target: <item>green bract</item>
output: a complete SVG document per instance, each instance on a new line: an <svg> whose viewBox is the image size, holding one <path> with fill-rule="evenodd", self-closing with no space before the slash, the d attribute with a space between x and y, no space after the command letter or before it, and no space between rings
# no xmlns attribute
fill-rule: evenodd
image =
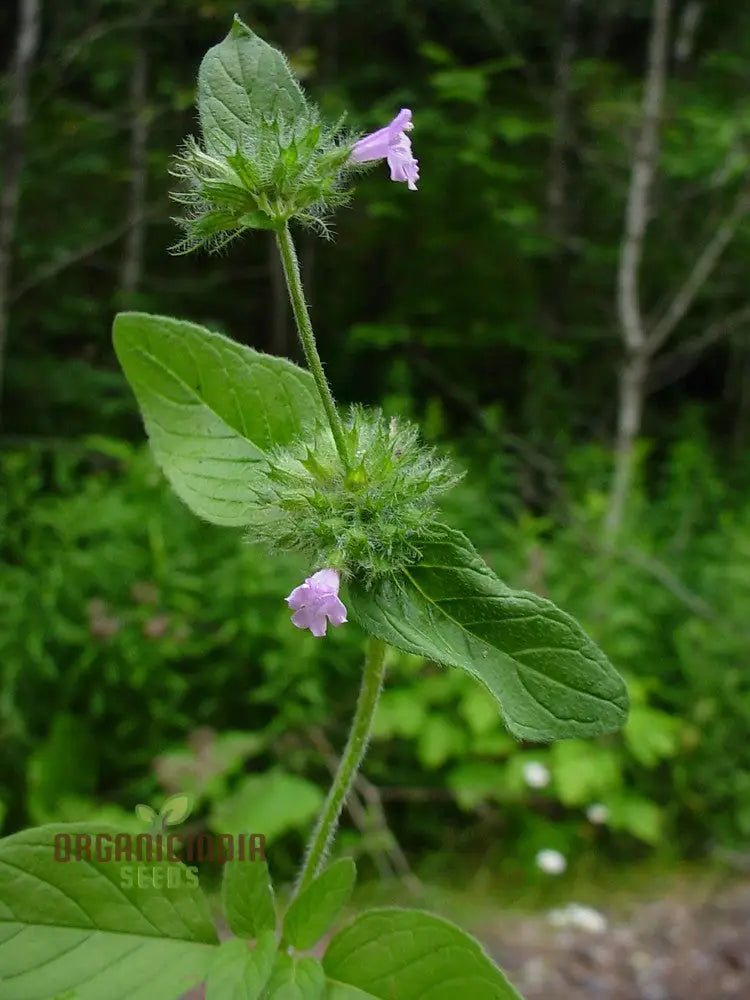
<svg viewBox="0 0 750 1000"><path fill-rule="evenodd" d="M313 438L303 438L270 454L266 478L251 485L263 517L254 520L249 538L281 550L298 550L307 554L311 566L333 567L369 586L375 578L392 575L420 558L421 544L430 537L437 497L460 479L447 462L420 444L416 426L354 407L344 424L351 465L350 472L343 469L330 429L321 427Z"/></svg>
<svg viewBox="0 0 750 1000"><path fill-rule="evenodd" d="M174 249L184 253L200 247L219 249L246 229L256 228L278 230L291 218L326 232L325 215L330 208L346 202L349 197L340 177L353 145L344 134L341 122L329 127L322 124L316 109L308 103L282 55L257 36L236 17L228 36L205 55L199 72L198 105L202 142L188 136L174 162L171 173L183 183L180 191L171 193L174 200L186 207L183 216L176 220L186 235Z"/></svg>

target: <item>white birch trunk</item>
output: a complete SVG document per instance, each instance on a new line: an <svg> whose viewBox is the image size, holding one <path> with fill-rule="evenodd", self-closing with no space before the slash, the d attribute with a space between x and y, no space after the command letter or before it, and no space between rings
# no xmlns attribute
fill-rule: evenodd
<svg viewBox="0 0 750 1000"><path fill-rule="evenodd" d="M9 111L6 129L3 178L0 193L0 396L1 400L7 349L12 256L17 224L28 121L28 105L29 77L39 43L41 13L40 0L18 0L18 25L13 58L8 77L8 103Z"/></svg>

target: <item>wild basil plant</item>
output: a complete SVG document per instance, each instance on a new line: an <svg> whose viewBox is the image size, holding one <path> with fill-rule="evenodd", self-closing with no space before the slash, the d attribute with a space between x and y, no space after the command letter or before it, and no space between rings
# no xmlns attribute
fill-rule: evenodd
<svg viewBox="0 0 750 1000"><path fill-rule="evenodd" d="M206 978L208 1000L454 1000L506 1000L519 995L473 939L451 923L420 910L387 908L363 911L318 948L348 900L355 881L355 864L347 858L327 862L338 819L364 754L383 681L387 644L472 675L497 701L498 717L518 739L543 742L608 733L623 725L628 705L624 682L575 620L542 597L512 589L495 576L464 535L439 521L438 500L458 479L449 462L423 446L415 426L358 406L342 413L327 382L307 308L290 224L313 227L325 235L328 214L350 198L350 182L363 165L384 160L407 198L416 198L419 169L411 147L412 112L401 108L385 126L359 139L339 123L326 123L298 86L283 57L236 18L227 37L205 55L198 76L200 139L187 138L174 163L183 235L178 251L222 248L249 229L269 230L277 243L307 368L263 354L185 320L135 313L120 313L114 323L115 350L139 403L155 458L178 496L200 517L220 526L244 529L248 540L272 551L302 552L309 575L287 596L291 625L309 631L309 642L324 641L328 627L359 629L368 637L359 697L337 773L314 827L290 903L280 915L265 862L232 861L224 866L222 897L227 924L235 936L219 944L206 901L191 879L143 887L123 878L122 860L97 858L64 864L52 852L56 836L90 832L82 825L40 827L0 841L0 983L5 1000L68 996L88 1000L169 1000Z"/></svg>

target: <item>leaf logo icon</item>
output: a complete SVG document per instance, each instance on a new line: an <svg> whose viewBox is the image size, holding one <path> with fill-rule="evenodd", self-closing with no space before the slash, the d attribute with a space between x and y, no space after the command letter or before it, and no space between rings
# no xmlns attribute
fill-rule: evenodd
<svg viewBox="0 0 750 1000"><path fill-rule="evenodd" d="M166 799L158 813L150 806L140 803L136 805L135 812L138 819L150 828L152 833L161 833L166 827L178 825L188 818L193 809L194 798L186 793L177 793Z"/></svg>

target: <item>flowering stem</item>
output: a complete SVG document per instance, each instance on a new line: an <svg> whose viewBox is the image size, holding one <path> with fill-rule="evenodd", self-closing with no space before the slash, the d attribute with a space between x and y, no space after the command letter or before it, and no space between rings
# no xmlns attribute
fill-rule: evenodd
<svg viewBox="0 0 750 1000"><path fill-rule="evenodd" d="M371 637L368 641L366 661L354 717L345 749L332 784L308 845L305 860L297 880L295 895L306 887L319 871L335 833L342 808L352 786L366 749L385 673L385 659L386 645L384 641Z"/></svg>
<svg viewBox="0 0 750 1000"><path fill-rule="evenodd" d="M295 247L287 223L277 233L277 240L287 286L299 335L310 370L315 380L331 429L337 450L347 472L350 464L344 436L343 426L324 372L316 344L315 337L305 299Z"/></svg>

